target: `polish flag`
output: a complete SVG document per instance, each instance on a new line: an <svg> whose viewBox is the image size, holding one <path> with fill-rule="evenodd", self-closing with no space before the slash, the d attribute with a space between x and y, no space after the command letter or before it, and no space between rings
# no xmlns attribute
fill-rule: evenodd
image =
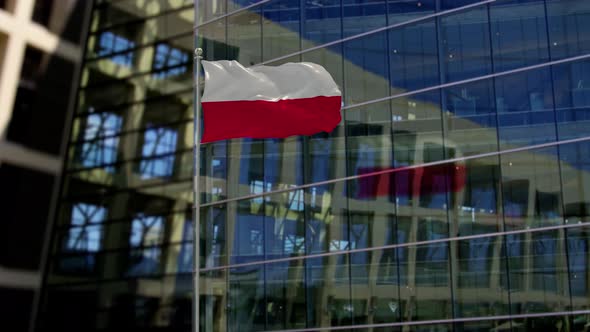
<svg viewBox="0 0 590 332"><path fill-rule="evenodd" d="M201 102L203 110L204 126L202 141L204 143L233 138L282 138L295 135L310 135L321 132L330 132L341 122L341 93L331 76L322 66L308 62L284 64L276 67L262 66L247 68L235 61L202 61L205 72L205 87Z"/></svg>

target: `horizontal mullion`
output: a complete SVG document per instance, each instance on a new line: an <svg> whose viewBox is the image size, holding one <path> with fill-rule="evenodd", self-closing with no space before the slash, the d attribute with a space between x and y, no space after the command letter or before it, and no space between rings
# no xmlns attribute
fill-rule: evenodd
<svg viewBox="0 0 590 332"><path fill-rule="evenodd" d="M148 20L164 16L189 9L194 7L194 3L190 5L187 5L165 11L160 12L154 15L141 17L134 19L124 21L116 22L110 25L102 26L95 30L90 32L91 35L100 33L121 27L125 27L134 24L140 24ZM103 4L97 7L94 11L100 11L105 9L99 7L109 7Z"/></svg>
<svg viewBox="0 0 590 332"><path fill-rule="evenodd" d="M293 186L293 187L262 192L262 193L247 195L206 203L200 204L201 207L205 207L223 204L236 201L247 200L283 193L305 189L314 187L370 177L380 175L410 170L414 169L440 165L477 159L481 158L499 156L514 153L551 147L581 142L590 141L590 136L578 138L573 139L556 141L547 143L532 145L497 151L466 156L419 164L360 174L300 185Z"/></svg>
<svg viewBox="0 0 590 332"><path fill-rule="evenodd" d="M146 104L162 100L179 95L191 92L193 92L193 88L191 87L189 88L180 90L176 92L165 94L138 100L135 100L119 104L102 106L95 109L92 112L86 111L76 113L75 116L78 117L87 116L91 114L104 113L127 108L140 104Z"/></svg>
<svg viewBox="0 0 590 332"><path fill-rule="evenodd" d="M380 250L388 250L437 244L454 242L493 237L499 237L509 235L518 235L560 230L581 228L590 226L590 222L583 222L585 223L564 224L553 226L549 226L508 231L502 231L472 235L451 237L429 240L418 241L364 248L343 250L334 251L315 254L301 255L243 263L231 264L220 266L207 267L199 269L199 273L209 272L239 268L297 261L303 260L329 257L343 255L348 255L372 252Z"/></svg>
<svg viewBox="0 0 590 332"><path fill-rule="evenodd" d="M556 60L543 63L500 72L452 82L442 84L411 91L384 97L356 104L343 106L342 110L365 106L395 99L431 91L480 81L509 75L553 66L565 63L576 62L576 61L590 59L590 53L582 55L558 60ZM500 115L507 113L498 113Z"/></svg>
<svg viewBox="0 0 590 332"><path fill-rule="evenodd" d="M192 35L192 31L187 31L189 32L184 32L174 35L168 37L163 39L158 39L151 42L136 45L136 46L123 50L93 57L89 57L85 59L85 63L98 61L99 60L107 59L114 56L127 54L128 53L138 51L145 48L153 46L173 40L182 38L187 37Z"/></svg>
<svg viewBox="0 0 590 332"><path fill-rule="evenodd" d="M147 156L143 156L134 158L119 160L113 163L107 163L89 167L73 168L68 168L64 174L80 173L78 172L90 171L96 169L102 169L108 167L115 167L120 166L126 164L157 159L163 158L171 156L176 156L184 154L193 151L192 147L188 148L178 149L174 150L176 151L159 154Z"/></svg>
<svg viewBox="0 0 590 332"><path fill-rule="evenodd" d="M150 183L143 185L134 187L130 187L114 188L113 187L103 188L106 186L99 184L95 185L102 187L105 191L98 193L90 193L79 195L66 195L62 197L62 202L66 203L79 202L83 202L86 200L91 200L96 199L98 195L102 198L110 196L114 196L118 194L135 192L149 189L159 187L164 187L169 185L184 184L190 184L192 179L192 175L191 177L174 179L164 178L155 183Z"/></svg>
<svg viewBox="0 0 590 332"><path fill-rule="evenodd" d="M124 77L110 79L100 82L80 87L80 91L84 91L102 88L105 86L108 86L118 82L136 78L149 75L174 69L179 68L192 66L192 61L188 61L185 63L179 64L177 65L164 67L156 69L152 69L148 71L140 71L129 75ZM185 75L192 75L188 70L187 72L179 75L174 75L170 77L173 77ZM164 81L168 79L167 77L154 79L157 80Z"/></svg>
<svg viewBox="0 0 590 332"><path fill-rule="evenodd" d="M108 135L103 135L87 139L74 140L70 140L70 147L74 147L76 145L80 145L82 144L96 142L107 139L123 137L131 134L135 134L142 133L151 129L165 128L187 124L193 124L193 118L188 118L180 120L158 124L157 126L147 127L141 127L134 129L127 130L118 132L116 134Z"/></svg>

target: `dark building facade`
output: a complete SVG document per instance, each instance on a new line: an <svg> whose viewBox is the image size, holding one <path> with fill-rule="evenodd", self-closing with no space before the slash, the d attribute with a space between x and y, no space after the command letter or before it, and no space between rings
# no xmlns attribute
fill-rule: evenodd
<svg viewBox="0 0 590 332"><path fill-rule="evenodd" d="M308 61L324 65L343 91L342 123L331 133L283 139L238 139L200 146L200 331L587 331L590 324L590 194L590 2L585 0L290 0L104 1L95 1L68 150L37 324L38 331L189 331L192 323L191 304L192 290L193 48L203 47L205 60L235 59L246 65Z"/></svg>
<svg viewBox="0 0 590 332"><path fill-rule="evenodd" d="M29 332L34 319L40 292L47 236L49 232L55 200L64 158L63 147L71 113L70 103L77 90L78 70L82 61L82 41L85 37L85 25L90 13L88 2L79 0L0 0L0 209L3 213L0 217L0 317L2 321L2 329L18 332Z"/></svg>

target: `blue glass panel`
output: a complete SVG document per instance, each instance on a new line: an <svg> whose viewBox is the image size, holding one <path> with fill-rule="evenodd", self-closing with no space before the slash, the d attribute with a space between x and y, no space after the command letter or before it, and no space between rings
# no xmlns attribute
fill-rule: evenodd
<svg viewBox="0 0 590 332"><path fill-rule="evenodd" d="M260 6L227 17L227 43L233 47L234 59L239 61L243 66L250 66L260 62L262 58L262 19L261 6Z"/></svg>
<svg viewBox="0 0 590 332"><path fill-rule="evenodd" d="M116 162L118 149L119 137L115 136L120 132L122 123L122 117L116 114L105 112L107 113L100 113L90 114L86 119L86 125L83 138L85 142L82 144L79 158L83 166L90 167L103 166L107 172L113 172L115 167L107 165Z"/></svg>
<svg viewBox="0 0 590 332"><path fill-rule="evenodd" d="M587 228L567 230L567 247L568 257L569 281L571 290L573 310L582 310L590 303L589 296L588 278L589 276L589 264L590 244L588 238L589 234Z"/></svg>
<svg viewBox="0 0 590 332"><path fill-rule="evenodd" d="M350 105L387 96L389 94L388 67L387 36L385 32L379 33L348 41L344 45L344 52L345 60L344 67L345 89L345 104Z"/></svg>
<svg viewBox="0 0 590 332"><path fill-rule="evenodd" d="M102 249L102 243L104 227L102 223L107 217L107 209L102 206L84 203L77 203L72 206L71 215L71 223L62 244L62 249L67 255L59 259L59 268L63 271L79 273L87 273L95 270L97 257L96 253Z"/></svg>
<svg viewBox="0 0 590 332"><path fill-rule="evenodd" d="M227 150L228 144L225 140L218 142L214 142L201 147L202 162L201 169L201 175L205 177L204 185L200 191L206 195L201 195L203 202L217 201L228 197L228 187L225 182L227 175L228 159Z"/></svg>
<svg viewBox="0 0 590 332"><path fill-rule="evenodd" d="M490 42L487 7L483 6L469 11L442 17L440 20L440 28L441 58L443 62L444 81L447 82L485 75L491 73L491 57Z"/></svg>
<svg viewBox="0 0 590 332"><path fill-rule="evenodd" d="M502 173L502 180L504 220L506 229L523 229L563 224L562 214L561 187L558 161L555 157L557 153L557 148L546 148L541 149L501 155Z"/></svg>
<svg viewBox="0 0 590 332"><path fill-rule="evenodd" d="M193 224L192 220L186 220L182 228L182 242L176 263L178 272L192 273L194 264L193 263L193 244L192 239L194 238L193 233L194 233ZM200 259L201 267L205 266L207 261L207 256L208 256L206 252L201 251L202 254ZM209 239L209 237L205 235L205 239Z"/></svg>
<svg viewBox="0 0 590 332"><path fill-rule="evenodd" d="M366 1L346 0L342 0L343 14L343 29L344 37L355 35L364 32L386 26L387 22L386 21L386 0L372 0Z"/></svg>
<svg viewBox="0 0 590 332"><path fill-rule="evenodd" d="M265 265L256 265L256 266L245 268L235 268L230 270L229 277L228 286L227 323L228 331L264 331L265 329L267 306L266 308L265 289Z"/></svg>
<svg viewBox="0 0 590 332"><path fill-rule="evenodd" d="M559 150L561 161L561 174L563 185L564 215L566 223L576 223L589 221L590 215L590 142L581 142L574 144L561 145Z"/></svg>
<svg viewBox="0 0 590 332"><path fill-rule="evenodd" d="M262 54L265 61L296 52L300 50L300 1L296 0L275 0L262 5L262 11L264 18L262 22Z"/></svg>
<svg viewBox="0 0 590 332"><path fill-rule="evenodd" d="M80 203L72 205L71 226L65 245L66 249L94 252L98 251L101 247L101 243L102 225L100 225L106 217L107 208L91 204Z"/></svg>
<svg viewBox="0 0 590 332"><path fill-rule="evenodd" d="M498 257L498 249L503 237L485 237L468 240L458 241L456 249L453 248L454 243L450 245L453 250L457 250L457 257L453 272L457 280L456 287L453 292L455 305L455 317L480 317L509 314L509 293L507 289L499 288L497 282L501 276L505 276L506 270L505 261L502 257Z"/></svg>
<svg viewBox="0 0 590 332"><path fill-rule="evenodd" d="M131 251L130 261L130 265L126 273L129 276L139 276L157 274L160 270L161 250L160 246L162 242L164 233L164 221L162 216L150 216L142 214L138 214L131 222L131 231L129 239L129 245L133 248L138 248Z"/></svg>
<svg viewBox="0 0 590 332"><path fill-rule="evenodd" d="M435 23L432 19L432 21L391 30L389 32L390 83L393 95L409 91L437 85L440 81L439 76L439 65Z"/></svg>
<svg viewBox="0 0 590 332"><path fill-rule="evenodd" d="M147 179L157 177L168 177L172 175L174 171L174 167L175 155L173 154L176 150L177 138L177 131L168 128L158 127L148 127L144 134L144 140L142 150L142 159L139 165L139 171L143 179Z"/></svg>
<svg viewBox="0 0 590 332"><path fill-rule="evenodd" d="M252 199L247 201L241 201L235 204L228 205L228 215L230 219L228 221L229 233L233 238L228 238L228 242L231 241L230 245L231 251L230 263L235 264L265 260L266 255L265 250L265 239L266 235L265 228L266 225L272 225L274 220L271 216L267 222L267 217L263 214L265 206L264 200Z"/></svg>
<svg viewBox="0 0 590 332"><path fill-rule="evenodd" d="M446 10L453 9L473 4L478 3L483 1L479 0L440 0L440 10Z"/></svg>
<svg viewBox="0 0 590 332"><path fill-rule="evenodd" d="M305 260L269 264L265 265L265 296L266 330L274 330L304 328L307 326L306 313L305 309L308 304L305 294L304 272Z"/></svg>
<svg viewBox="0 0 590 332"><path fill-rule="evenodd" d="M531 65L548 61L549 57L544 1L540 0L511 0L494 2L490 7L490 14L493 52L494 60L494 70L498 72Z"/></svg>
<svg viewBox="0 0 590 332"><path fill-rule="evenodd" d="M551 55L552 59L558 59L590 53L590 2L583 0L547 0L547 18L549 26L549 38Z"/></svg>
<svg viewBox="0 0 590 332"><path fill-rule="evenodd" d="M508 274L510 279L511 295L511 313L518 314L541 312L547 312L565 310L565 307L570 305L569 289L568 284L566 259L563 232L549 231L545 232L538 232L526 237L520 237L521 251L508 252ZM544 331L555 324L551 319L540 318L538 322L529 322L537 326L541 326ZM506 244L511 245L510 241Z"/></svg>
<svg viewBox="0 0 590 332"><path fill-rule="evenodd" d="M447 149L447 158L457 157L483 153L497 151L498 147L496 128L496 112L494 100L493 80L484 80L472 83L444 88L443 95L446 106L446 110L444 119L446 132L445 135L445 145Z"/></svg>
<svg viewBox="0 0 590 332"><path fill-rule="evenodd" d="M388 14L388 25L396 24L404 22L434 13L436 9L436 0L388 0L387 8Z"/></svg>
<svg viewBox="0 0 590 332"><path fill-rule="evenodd" d="M188 68L189 57L188 53L176 48L174 48L166 44L159 44L156 46L153 63L153 69L157 71L152 76L160 79L183 74L187 72Z"/></svg>
<svg viewBox="0 0 590 332"><path fill-rule="evenodd" d="M393 164L392 160L391 116L389 102L384 102L363 107L350 109L345 112L346 127L347 133L348 169L349 175L367 174L391 168ZM348 197L357 200L375 201L382 197L389 198L390 192L389 175L367 177L347 182ZM373 210L367 207L367 211Z"/></svg>
<svg viewBox="0 0 590 332"><path fill-rule="evenodd" d="M129 67L133 65L134 57L134 52L128 50L135 48L135 43L132 41L122 36L112 33L114 32L105 31L100 34L97 55L100 56L105 56L113 53L117 53L116 55L110 56L110 59L117 64Z"/></svg>
<svg viewBox="0 0 590 332"><path fill-rule="evenodd" d="M212 207L201 208L201 232L202 236L201 241L201 267L211 267L215 266L226 265L228 256L227 253L228 249L227 232L228 228L227 219L227 209L226 205L217 205ZM187 234L187 241L192 239L193 234ZM185 224L185 228L189 228L189 224ZM191 225L190 230L193 230Z"/></svg>
<svg viewBox="0 0 590 332"><path fill-rule="evenodd" d="M449 243L444 242L440 243L412 246L408 247L409 257L415 257L415 261L411 258L406 262L400 260L400 265L407 264L404 268L408 273L409 282L407 287L402 287L400 293L402 301L402 321L412 321L436 319L446 319L452 317L451 286L449 251ZM425 225L433 222L429 220L420 221L418 232L418 241L446 237L446 230L442 229L442 234L433 229L439 225ZM438 293L440 296L431 296Z"/></svg>
<svg viewBox="0 0 590 332"><path fill-rule="evenodd" d="M314 44L321 44L340 39L342 38L342 31L341 0L327 0L323 1L304 1L304 19L301 20L302 27L303 49Z"/></svg>
<svg viewBox="0 0 590 332"><path fill-rule="evenodd" d="M544 68L496 78L496 105L498 113L498 127L501 149L513 148L520 145L530 145L556 141L555 124L555 114L553 106L553 96L551 88L551 74L549 68Z"/></svg>
<svg viewBox="0 0 590 332"><path fill-rule="evenodd" d="M555 99L556 113L558 125L558 135L560 140L587 136L590 131L590 60L581 61L553 66L554 89Z"/></svg>

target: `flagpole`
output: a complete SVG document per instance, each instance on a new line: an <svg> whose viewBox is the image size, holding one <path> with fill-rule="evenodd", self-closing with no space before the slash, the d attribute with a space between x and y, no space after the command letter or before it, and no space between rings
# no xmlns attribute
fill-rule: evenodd
<svg viewBox="0 0 590 332"><path fill-rule="evenodd" d="M194 128L194 157L193 196L193 284L193 332L199 332L199 323L200 313L199 308L200 296L200 277L199 273L200 263L200 195L199 186L200 164L200 117L201 113L200 94L200 69L203 50L197 47L194 52L195 68L195 81L194 116L193 122Z"/></svg>

